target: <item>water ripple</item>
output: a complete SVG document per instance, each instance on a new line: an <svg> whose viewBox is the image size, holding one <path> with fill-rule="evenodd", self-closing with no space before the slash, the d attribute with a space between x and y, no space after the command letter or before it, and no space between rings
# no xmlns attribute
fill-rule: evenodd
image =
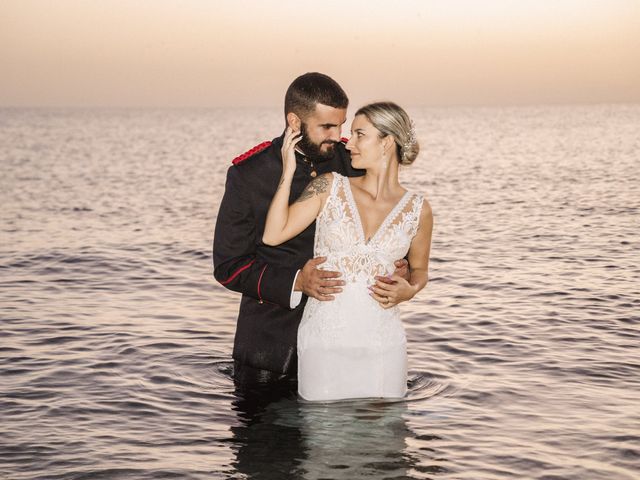
<svg viewBox="0 0 640 480"><path fill-rule="evenodd" d="M319 404L300 401L293 381L264 391L246 392L235 389L231 353L239 296L214 283L211 273L211 238L229 159L279 131L281 119L278 111L144 111L0 110L2 237L0 261L0 473L11 480L55 479L368 478L429 478L632 479L637 477L640 385L640 269L637 262L640 174L637 167L639 106L634 106L536 107L517 109L413 109L424 156L401 174L408 187L428 195L436 216L429 287L403 308L409 351L409 392L401 401L348 401Z"/></svg>

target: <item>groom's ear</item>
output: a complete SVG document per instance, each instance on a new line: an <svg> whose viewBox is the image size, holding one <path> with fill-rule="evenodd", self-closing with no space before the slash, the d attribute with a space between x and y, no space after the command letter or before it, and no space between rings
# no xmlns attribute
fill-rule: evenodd
<svg viewBox="0 0 640 480"><path fill-rule="evenodd" d="M290 112L286 114L287 125L290 127L295 131L299 131L300 130L301 122L300 118L295 113L291 112Z"/></svg>

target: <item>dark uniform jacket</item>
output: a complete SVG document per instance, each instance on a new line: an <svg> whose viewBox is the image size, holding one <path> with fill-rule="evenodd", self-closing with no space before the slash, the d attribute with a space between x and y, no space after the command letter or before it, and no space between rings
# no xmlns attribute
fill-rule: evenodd
<svg viewBox="0 0 640 480"><path fill-rule="evenodd" d="M313 255L315 222L294 238L276 247L263 244L262 237L269 205L280 180L282 169L281 151L283 135L270 142L266 142L237 158L228 170L225 191L218 214L213 245L214 275L217 281L230 290L242 293L232 357L239 363L255 368L283 374L295 374L297 367L296 343L298 327L307 297L294 310L290 309L290 299L295 275ZM330 160L314 163L317 174L333 171L349 176L362 175L363 171L353 169L343 141L335 146L335 156ZM302 155L296 153L297 167L291 187L290 203L295 201L310 181L312 168Z"/></svg>

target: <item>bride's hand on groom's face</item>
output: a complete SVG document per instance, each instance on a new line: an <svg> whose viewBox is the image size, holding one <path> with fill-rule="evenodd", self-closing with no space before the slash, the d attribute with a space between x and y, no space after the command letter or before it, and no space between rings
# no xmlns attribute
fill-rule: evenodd
<svg viewBox="0 0 640 480"><path fill-rule="evenodd" d="M283 165L283 174L288 174L293 175L296 168L295 147L302 138L302 134L299 130L295 130L289 126L285 131L281 152Z"/></svg>

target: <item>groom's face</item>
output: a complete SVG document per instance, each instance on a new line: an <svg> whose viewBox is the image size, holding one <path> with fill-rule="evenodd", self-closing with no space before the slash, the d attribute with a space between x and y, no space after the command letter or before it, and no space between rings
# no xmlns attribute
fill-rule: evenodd
<svg viewBox="0 0 640 480"><path fill-rule="evenodd" d="M301 120L301 124L300 129L303 136L301 140L298 144L299 148L312 160L320 161L332 158L334 154L335 147L341 138L341 129L346 120L346 109L340 109L321 104L317 104L315 110L305 118Z"/></svg>

